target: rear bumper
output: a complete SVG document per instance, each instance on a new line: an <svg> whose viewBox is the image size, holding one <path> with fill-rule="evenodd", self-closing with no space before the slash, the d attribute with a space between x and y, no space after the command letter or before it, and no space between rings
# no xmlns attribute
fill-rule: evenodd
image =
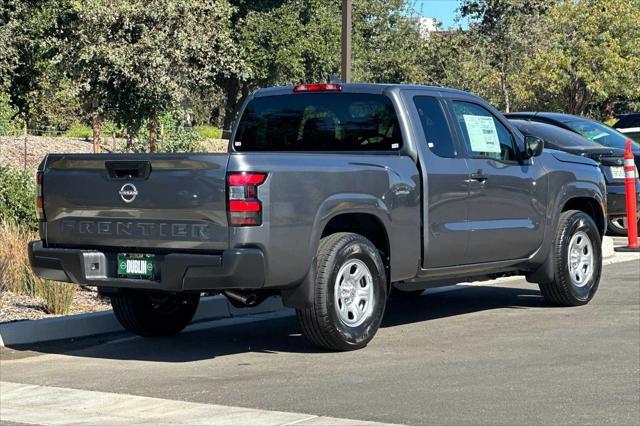
<svg viewBox="0 0 640 426"><path fill-rule="evenodd" d="M47 279L108 288L131 288L170 291L202 291L237 288L248 289L263 288L265 280L265 261L263 251L256 249L239 249L227 250L218 255L183 254L181 253L157 255L155 260L159 266L160 276L158 281L116 278L116 254L91 250L52 248L44 247L41 240L29 242L29 258L32 269L38 276ZM97 270L91 270L89 264L98 265Z"/></svg>
<svg viewBox="0 0 640 426"><path fill-rule="evenodd" d="M626 214L626 202L625 185L608 185L607 188L607 213L609 218L615 218L627 215ZM640 211L640 193L637 193L637 199L638 205L635 207Z"/></svg>

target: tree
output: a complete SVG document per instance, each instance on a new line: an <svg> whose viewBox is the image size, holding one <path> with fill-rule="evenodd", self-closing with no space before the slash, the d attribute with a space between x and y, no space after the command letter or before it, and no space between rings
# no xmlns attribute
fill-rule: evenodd
<svg viewBox="0 0 640 426"><path fill-rule="evenodd" d="M84 104L93 115L94 131L98 129L104 114L112 110L116 119L132 130L142 122L141 117L147 118L150 143L149 149L153 152L157 149L157 122L159 114L180 104L194 92L204 91L217 85L221 79L240 72L241 66L237 49L230 36L230 17L233 10L226 1L198 0L167 0L116 2L105 0L88 0L74 3L74 12L78 15L69 42L65 44L65 58L71 66L70 73L79 84Z"/></svg>
<svg viewBox="0 0 640 426"><path fill-rule="evenodd" d="M233 19L237 44L242 47L243 61L246 65L246 71L242 75L232 76L225 83L226 99L223 129L229 129L235 118L241 100L253 90L259 87L290 84L303 81L325 81L329 75L338 71L340 55L340 5L338 0L317 0L297 1L287 0L257 1L235 0L236 12Z"/></svg>
<svg viewBox="0 0 640 426"><path fill-rule="evenodd" d="M273 1L249 2L245 0L236 0L237 11L234 20L238 43L242 46L247 72L240 78L231 77L225 87L227 94L224 128L229 130L237 112L240 100L257 87L325 81L332 74L340 74L341 0ZM420 63L421 48L423 44L417 26L409 18L405 0L356 0L354 4L353 29L354 81L371 82L409 82L418 80L422 74Z"/></svg>
<svg viewBox="0 0 640 426"><path fill-rule="evenodd" d="M411 11L405 0L356 0L354 4L353 19L354 81L385 83L414 83L424 79L424 72L423 59L426 41L421 37L416 21L409 18Z"/></svg>
<svg viewBox="0 0 640 426"><path fill-rule="evenodd" d="M526 54L532 46L538 42L538 35L541 29L541 19L545 12L554 4L556 0L463 0L460 9L460 13L463 18L468 18L472 21L468 36L476 38L471 45L477 57L492 69L495 77L491 78L487 83L497 83L501 96L499 104L508 113L512 108L513 77L520 69Z"/></svg>
<svg viewBox="0 0 640 426"><path fill-rule="evenodd" d="M36 130L44 130L49 127L62 128L68 127L78 116L79 106L76 100L74 87L59 66L59 48L55 40L66 38L68 23L73 18L69 14L69 6L66 0L23 1L3 0L1 4L0 17L0 89L7 90L10 96L10 101L29 128Z"/></svg>
<svg viewBox="0 0 640 426"><path fill-rule="evenodd" d="M613 0L565 0L550 10L543 23L549 30L549 34L533 49L521 78L529 83L520 95L532 105L543 104L569 113L583 115L595 104L604 104L606 110L614 100L640 102L640 30L637 12L640 8L640 0L619 1Z"/></svg>
<svg viewBox="0 0 640 426"><path fill-rule="evenodd" d="M422 66L423 76L419 83L456 88L478 94L493 103L498 105L503 99L497 83L497 74L487 57L488 53L478 42L478 38L472 32L457 30L434 33L427 42L423 51Z"/></svg>

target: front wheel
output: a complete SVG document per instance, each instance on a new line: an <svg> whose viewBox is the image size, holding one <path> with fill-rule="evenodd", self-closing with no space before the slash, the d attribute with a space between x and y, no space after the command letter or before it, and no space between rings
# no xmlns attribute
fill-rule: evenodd
<svg viewBox="0 0 640 426"><path fill-rule="evenodd" d="M553 253L554 278L552 282L539 284L542 295L548 303L564 306L575 306L587 304L594 296L598 288L602 266L601 239L598 229L592 218L583 212L574 210L561 213L558 225L558 231L554 242Z"/></svg>
<svg viewBox="0 0 640 426"><path fill-rule="evenodd" d="M379 252L371 242L361 235L350 233L336 233L324 238L320 242L315 262L314 303L310 308L297 310L297 314L304 336L315 345L329 350L346 351L363 348L371 341L378 329L384 313L387 296L387 286L386 271Z"/></svg>
<svg viewBox="0 0 640 426"><path fill-rule="evenodd" d="M614 236L621 236L623 237L628 235L627 224L627 217L621 217L608 220L607 229L609 235ZM640 229L640 220L638 220L638 229Z"/></svg>
<svg viewBox="0 0 640 426"><path fill-rule="evenodd" d="M188 293L178 294L147 292L136 290L130 290L111 296L111 302L115 315L123 327L134 334L147 337L154 337L175 335L181 332L191 321L199 304L200 293Z"/></svg>

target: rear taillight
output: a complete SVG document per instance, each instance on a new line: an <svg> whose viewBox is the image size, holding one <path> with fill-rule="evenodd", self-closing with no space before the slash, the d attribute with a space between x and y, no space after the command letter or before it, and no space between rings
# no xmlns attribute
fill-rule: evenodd
<svg viewBox="0 0 640 426"><path fill-rule="evenodd" d="M36 174L36 200L35 198L36 213L38 220L43 221L45 220L44 210L43 189L43 172L39 171Z"/></svg>
<svg viewBox="0 0 640 426"><path fill-rule="evenodd" d="M229 224L232 226L257 226L262 224L262 205L258 197L258 186L262 184L266 180L267 174L263 173L246 173L229 173L227 177L228 189L228 210Z"/></svg>

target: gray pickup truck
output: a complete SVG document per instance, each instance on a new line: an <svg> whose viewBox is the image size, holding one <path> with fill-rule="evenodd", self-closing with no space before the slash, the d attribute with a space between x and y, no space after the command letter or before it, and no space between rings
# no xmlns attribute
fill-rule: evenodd
<svg viewBox="0 0 640 426"><path fill-rule="evenodd" d="M388 295L412 296L426 288L511 275L524 275L530 283L538 283L546 302L568 306L587 304L596 293L601 273L601 239L605 229L606 207L605 182L596 162L563 152L543 149L543 140L524 136L492 106L476 96L453 89L420 86L356 84L307 84L258 90L244 102L226 154L48 155L39 167L37 204L41 239L30 244L30 261L37 276L97 287L110 298L115 314L125 328L144 337L178 334L191 320L202 294L223 293L236 305L252 306L271 296L281 296L284 304L296 309L303 333L311 343L334 351L363 348L374 336L382 320Z"/></svg>

